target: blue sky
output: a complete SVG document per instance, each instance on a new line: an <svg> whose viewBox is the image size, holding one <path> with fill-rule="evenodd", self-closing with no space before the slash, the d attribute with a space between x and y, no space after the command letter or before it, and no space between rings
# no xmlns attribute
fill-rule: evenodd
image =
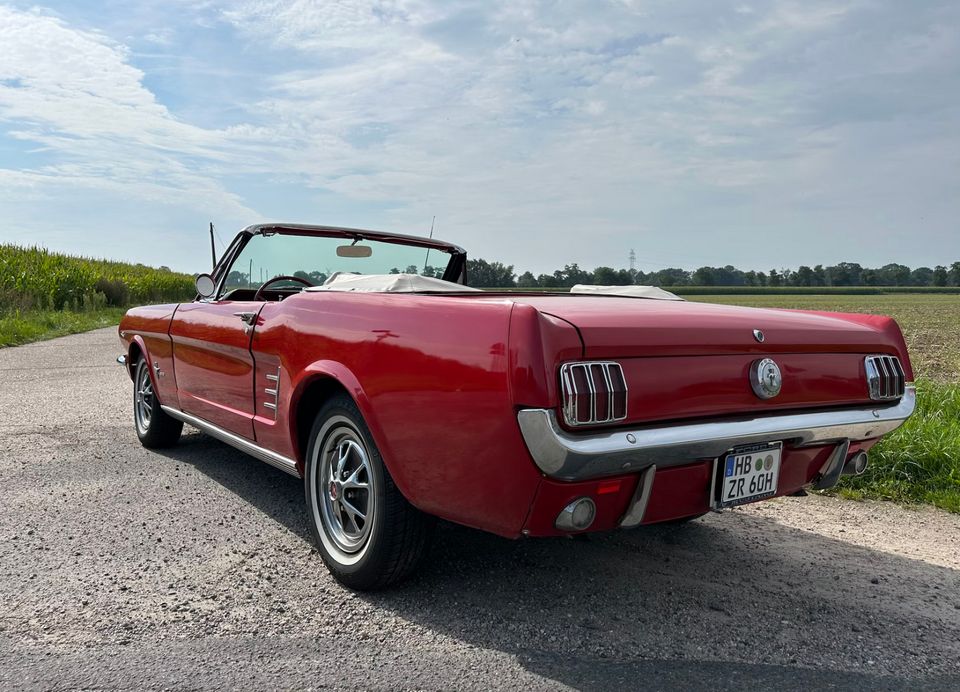
<svg viewBox="0 0 960 692"><path fill-rule="evenodd" d="M640 269L732 264L753 270L850 260L873 266L895 261L914 266L960 261L960 2L944 1L644 2L345 0L341 2L192 0L20 3L0 3L0 240L197 271L208 267L205 225L212 219L224 241L250 222L285 220L425 233L436 214L436 235L464 246L473 254L540 272L565 264L626 266L628 251L635 248Z"/></svg>

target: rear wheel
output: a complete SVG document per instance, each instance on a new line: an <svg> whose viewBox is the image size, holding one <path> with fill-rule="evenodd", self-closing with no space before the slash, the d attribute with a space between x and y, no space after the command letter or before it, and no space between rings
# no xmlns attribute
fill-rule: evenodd
<svg viewBox="0 0 960 692"><path fill-rule="evenodd" d="M155 393L149 371L149 364L141 356L137 361L134 372L134 389L133 406L135 428L141 444L148 448L160 448L172 446L179 440L182 431L183 423L172 418L163 411Z"/></svg>
<svg viewBox="0 0 960 692"><path fill-rule="evenodd" d="M413 507L396 487L353 400L340 394L328 401L318 414L311 432L305 471L305 492L312 533L325 564L336 579L348 587L359 590L383 588L406 577L416 569L426 552L434 523L432 518Z"/></svg>

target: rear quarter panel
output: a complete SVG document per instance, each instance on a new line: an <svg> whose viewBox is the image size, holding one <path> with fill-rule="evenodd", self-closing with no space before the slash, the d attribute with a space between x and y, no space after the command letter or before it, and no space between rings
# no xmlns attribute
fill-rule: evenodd
<svg viewBox="0 0 960 692"><path fill-rule="evenodd" d="M838 313L818 311L801 311L807 313L837 318L872 329L892 346L892 349L899 358L904 369L907 381L911 382L915 379L905 340L898 324L893 318L887 316L856 313Z"/></svg>
<svg viewBox="0 0 960 692"><path fill-rule="evenodd" d="M511 393L508 346L512 302L429 296L331 292L303 294L263 307L252 345L256 361L281 366L281 412L275 425L259 419L256 433L259 443L298 459L302 469L304 450L296 449L295 412L301 392L317 378L333 377L354 397L399 489L417 508L443 518L505 535L519 534L540 479L520 435Z"/></svg>

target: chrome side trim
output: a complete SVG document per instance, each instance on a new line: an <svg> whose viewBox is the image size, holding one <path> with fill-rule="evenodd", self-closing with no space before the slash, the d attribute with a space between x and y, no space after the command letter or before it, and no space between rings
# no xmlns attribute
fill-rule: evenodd
<svg viewBox="0 0 960 692"><path fill-rule="evenodd" d="M859 441L881 436L897 428L913 413L916 403L916 389L911 383L906 389L900 401L891 405L733 418L720 420L608 431L589 434L573 434L561 428L552 409L523 409L517 413L520 430L533 459L540 470L550 477L562 480L582 480L640 470L652 464L669 467L717 457L735 446L756 442L783 441L805 446L846 440Z"/></svg>
<svg viewBox="0 0 960 692"><path fill-rule="evenodd" d="M642 523L651 494L657 466L654 464L645 469L642 474L628 510L620 521L619 526L622 528L631 528Z"/></svg>
<svg viewBox="0 0 960 692"><path fill-rule="evenodd" d="M219 440L268 464L299 478L301 477L297 469L295 461L259 446L254 443L195 416L169 406L161 405L162 410L173 418L180 420Z"/></svg>
<svg viewBox="0 0 960 692"><path fill-rule="evenodd" d="M264 401L262 406L274 412L274 420L277 420L277 413L279 401L280 377L281 369L278 365L276 374L265 374L265 378L269 382L275 383L274 387L265 387L264 392L267 397L272 397L272 401Z"/></svg>
<svg viewBox="0 0 960 692"><path fill-rule="evenodd" d="M813 484L813 488L821 490L834 487L838 481L845 465L850 444L850 440L844 440L837 445L834 451L825 463L821 469L819 478Z"/></svg>

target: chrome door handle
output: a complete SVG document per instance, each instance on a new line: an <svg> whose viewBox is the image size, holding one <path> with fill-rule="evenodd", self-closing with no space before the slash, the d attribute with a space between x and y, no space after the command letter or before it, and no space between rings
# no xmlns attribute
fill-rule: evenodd
<svg viewBox="0 0 960 692"><path fill-rule="evenodd" d="M256 312L236 312L232 314L238 317L246 324L252 326L256 320L257 314Z"/></svg>

